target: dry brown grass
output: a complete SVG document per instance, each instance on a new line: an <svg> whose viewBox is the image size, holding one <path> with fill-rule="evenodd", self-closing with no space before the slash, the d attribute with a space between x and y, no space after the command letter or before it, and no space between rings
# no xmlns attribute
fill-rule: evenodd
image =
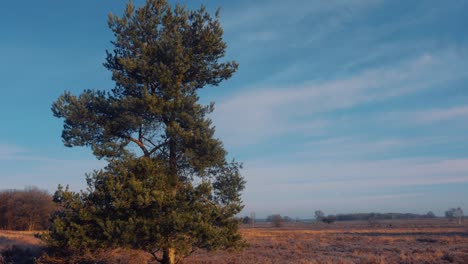
<svg viewBox="0 0 468 264"><path fill-rule="evenodd" d="M23 246L41 246L41 243L42 244L40 240L34 236L34 235L39 232L33 231L14 231L0 230L0 249L3 247L14 245Z"/></svg>
<svg viewBox="0 0 468 264"><path fill-rule="evenodd" d="M39 239L34 236L36 232L24 231L8 231L0 230L0 264L5 263L30 264L29 263L34 263L34 259L40 255L43 249L42 243Z"/></svg>
<svg viewBox="0 0 468 264"><path fill-rule="evenodd" d="M209 252L199 251L185 260L186 264L216 263L369 263L468 263L468 222L461 226L442 219L435 220L407 221L383 221L374 226L366 222L338 222L334 224L289 224L279 228L273 228L268 224L260 225L253 229L245 227L241 229L241 234L251 246L240 252ZM22 232L0 231L0 250L15 244L28 248L37 249L41 247L41 241L34 237L34 232ZM99 257L107 263L146 263L149 256L137 251L123 250L114 250L102 253Z"/></svg>
<svg viewBox="0 0 468 264"><path fill-rule="evenodd" d="M254 229L244 228L242 232L244 238L251 246L240 253L231 253L221 252L215 253L199 252L187 259L186 263L194 264L209 263L370 263L468 263L468 227L466 223L461 226L438 219L437 220L383 221L374 226L366 222L339 222L331 225L323 224L292 224L279 229L264 225Z"/></svg>

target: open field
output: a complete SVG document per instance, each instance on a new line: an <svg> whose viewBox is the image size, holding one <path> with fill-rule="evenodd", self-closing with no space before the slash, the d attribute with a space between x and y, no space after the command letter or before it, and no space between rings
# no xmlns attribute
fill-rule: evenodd
<svg viewBox="0 0 468 264"><path fill-rule="evenodd" d="M442 219L431 220L403 220L381 221L372 225L366 222L339 222L332 224L319 224L289 223L280 228L274 228L266 223L257 225L255 228L243 227L241 233L250 246L241 252L222 252L208 253L201 251L196 252L184 262L189 264L210 263L468 263L468 225L467 220L461 225ZM16 244L24 248L30 248L33 252L40 249L40 241L34 238L33 232L22 232L0 231L0 250ZM112 253L114 261L108 263L137 263L143 263L146 258L141 252L115 251Z"/></svg>
<svg viewBox="0 0 468 264"><path fill-rule="evenodd" d="M0 254L0 264L7 263L14 263L25 264L32 263L36 256L40 255L43 247L41 241L33 235L38 232L22 231L10 231L0 230L0 252L3 254Z"/></svg>
<svg viewBox="0 0 468 264"><path fill-rule="evenodd" d="M332 224L289 224L283 228L272 228L267 224L261 225L254 229L244 228L242 232L250 247L240 253L220 253L210 254L198 253L187 259L187 263L468 263L468 226L466 222L461 226L443 219L435 220L406 220L382 221L371 226L368 222L339 222Z"/></svg>

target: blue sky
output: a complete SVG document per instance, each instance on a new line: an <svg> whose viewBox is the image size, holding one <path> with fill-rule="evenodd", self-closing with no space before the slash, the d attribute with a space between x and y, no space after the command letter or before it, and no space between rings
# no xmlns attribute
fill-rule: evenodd
<svg viewBox="0 0 468 264"><path fill-rule="evenodd" d="M240 62L240 68L233 78L216 88L206 88L201 94L203 102L216 101L216 109L212 117L217 129L217 136L222 139L231 156L244 163L244 174L248 183L244 193L245 215L254 210L259 217L274 213L298 217L312 217L314 210L320 209L327 213L369 212L410 212L425 213L430 210L440 215L448 208L461 206L468 212L468 54L467 1L423 1L339 0L321 1L292 0L247 1L186 1L188 7L197 7L204 2L210 11L222 6L221 18L228 47L227 57ZM107 13L121 13L125 1L95 1L30 0L3 2L0 20L0 92L0 189L17 188L33 185L53 191L59 183L68 184L76 191L85 187L84 173L103 166L103 162L95 159L88 148L65 148L60 139L62 121L53 117L50 108L52 102L66 89L76 94L85 89L109 89L114 87L109 74L102 65L113 36L107 26Z"/></svg>

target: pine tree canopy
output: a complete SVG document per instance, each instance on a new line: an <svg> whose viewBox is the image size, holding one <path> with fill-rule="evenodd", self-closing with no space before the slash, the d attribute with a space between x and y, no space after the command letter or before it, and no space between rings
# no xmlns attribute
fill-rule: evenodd
<svg viewBox="0 0 468 264"><path fill-rule="evenodd" d="M222 81L230 78L239 65L233 61L223 61L226 49L218 11L213 18L203 6L196 10L188 10L179 4L173 7L164 0L148 0L141 8L135 8L130 1L121 17L109 14L109 26L115 36L113 51L108 51L104 65L111 73L116 86L110 91L87 90L76 96L67 91L52 104L53 115L64 120L62 138L66 147L89 146L97 158L105 158L108 162L108 167L88 175L88 190L80 193L71 192L59 186L54 198L63 208L54 217L48 240L50 245L79 251L96 249L104 247L125 247L147 250L161 263L174 263L177 258L183 258L198 248L211 249L235 248L243 245L238 230L239 221L233 218L242 208L240 193L246 184L239 172L241 166L236 161L226 161L226 152L221 141L214 136L214 127L207 115L214 110L214 104L200 105L197 90L209 86L218 86Z"/></svg>

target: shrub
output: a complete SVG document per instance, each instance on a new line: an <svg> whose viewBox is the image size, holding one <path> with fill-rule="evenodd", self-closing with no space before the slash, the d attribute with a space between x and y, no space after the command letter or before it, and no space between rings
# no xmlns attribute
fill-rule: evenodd
<svg viewBox="0 0 468 264"><path fill-rule="evenodd" d="M275 214L267 217L267 222L271 222L274 227L278 227L282 226L282 225L284 221L283 217L279 214Z"/></svg>
<svg viewBox="0 0 468 264"><path fill-rule="evenodd" d="M46 191L41 190L35 187L31 187L24 190L8 190L0 192L0 229L13 230L41 230L46 229L49 224L49 218L52 212L55 211L56 207L52 200L52 196Z"/></svg>
<svg viewBox="0 0 468 264"><path fill-rule="evenodd" d="M326 217L324 217L322 218L322 222L329 224L330 224L336 221L336 217L334 215L330 215Z"/></svg>

